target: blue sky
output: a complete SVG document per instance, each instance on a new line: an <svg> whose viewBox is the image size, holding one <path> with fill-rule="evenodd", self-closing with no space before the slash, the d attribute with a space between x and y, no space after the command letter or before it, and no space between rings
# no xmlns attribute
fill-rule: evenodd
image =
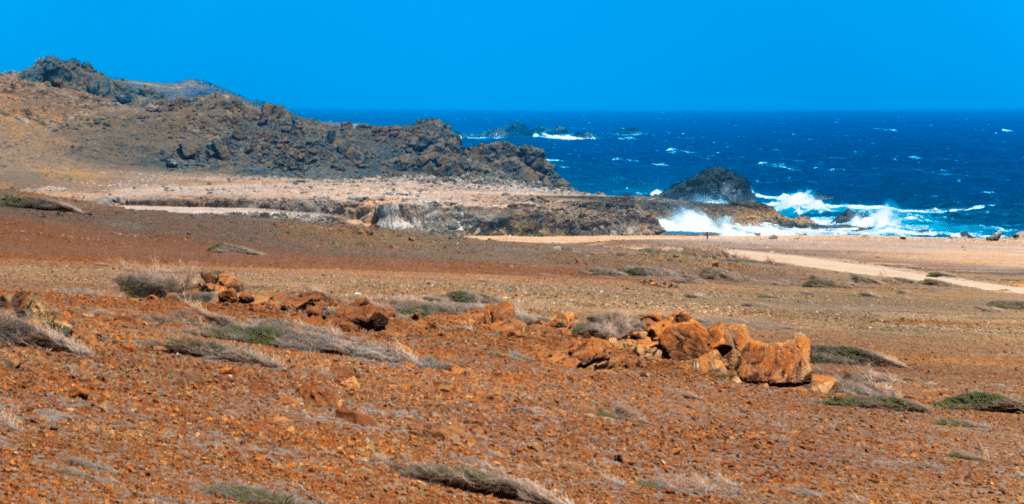
<svg viewBox="0 0 1024 504"><path fill-rule="evenodd" d="M38 58L49 54L88 61L109 76L152 81L207 80L244 95L297 108L550 110L843 109L1024 109L1024 1L917 1L602 1L412 2L404 0L348 2L289 1L69 2L38 0L2 2L0 13L5 28L0 33L0 70L27 68Z"/></svg>

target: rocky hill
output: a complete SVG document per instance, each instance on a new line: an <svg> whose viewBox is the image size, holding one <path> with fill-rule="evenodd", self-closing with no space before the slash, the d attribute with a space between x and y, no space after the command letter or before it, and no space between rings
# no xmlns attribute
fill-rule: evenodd
<svg viewBox="0 0 1024 504"><path fill-rule="evenodd" d="M101 162L179 170L213 170L251 174L300 175L305 177L344 178L413 173L487 180L517 180L553 188L569 188L570 184L555 172L555 167L546 161L543 149L501 142L467 148L462 146L460 136L440 120L429 119L405 126L374 126L347 122L327 123L297 116L280 105L265 103L258 107L237 95L217 93L186 98L203 90L202 86L156 84L147 87L135 81L112 80L88 64L73 59L65 61L49 56L19 74L22 80L115 100L126 107L83 107L75 113L52 119L57 131L76 145L71 156L85 156ZM12 94L18 87L5 78L3 89ZM34 113L29 106L20 116L31 120ZM83 105L89 102L67 94L63 96ZM95 146L86 152L82 145Z"/></svg>

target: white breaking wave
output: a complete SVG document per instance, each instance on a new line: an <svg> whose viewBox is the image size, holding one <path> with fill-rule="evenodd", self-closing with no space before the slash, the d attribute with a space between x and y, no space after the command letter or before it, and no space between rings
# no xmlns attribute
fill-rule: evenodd
<svg viewBox="0 0 1024 504"><path fill-rule="evenodd" d="M912 155L908 156L908 158L916 160L921 160L922 158L922 157L915 155Z"/></svg>
<svg viewBox="0 0 1024 504"><path fill-rule="evenodd" d="M765 161L759 161L757 165L768 166L775 168L784 169L790 171L797 171L793 168L789 167L784 163L773 163Z"/></svg>
<svg viewBox="0 0 1024 504"><path fill-rule="evenodd" d="M1000 130L1003 132L1013 132L1013 130L1008 129L1004 128Z"/></svg>
<svg viewBox="0 0 1024 504"><path fill-rule="evenodd" d="M898 130L894 128L876 128L878 127L872 129L882 131L898 132Z"/></svg>
<svg viewBox="0 0 1024 504"><path fill-rule="evenodd" d="M563 161L561 159L547 158L546 159L547 161L551 163L559 162Z"/></svg>
<svg viewBox="0 0 1024 504"><path fill-rule="evenodd" d="M669 147L671 148L667 148L666 151L667 152L674 154L679 150L673 147Z"/></svg>
<svg viewBox="0 0 1024 504"><path fill-rule="evenodd" d="M557 135L545 133L534 133L533 136L535 138L542 138L554 140L593 140L596 138L583 138L572 135L571 134Z"/></svg>
<svg viewBox="0 0 1024 504"><path fill-rule="evenodd" d="M657 196L661 194L664 192L659 189L655 189L648 194L651 196Z"/></svg>
<svg viewBox="0 0 1024 504"><path fill-rule="evenodd" d="M653 166L666 167L670 166L666 163L660 162L656 163L652 163Z"/></svg>

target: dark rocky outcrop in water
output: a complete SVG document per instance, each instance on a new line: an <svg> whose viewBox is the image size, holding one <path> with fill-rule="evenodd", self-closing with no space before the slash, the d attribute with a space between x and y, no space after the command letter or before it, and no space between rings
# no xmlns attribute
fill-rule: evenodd
<svg viewBox="0 0 1024 504"><path fill-rule="evenodd" d="M521 121L517 121L504 127L499 127L471 136L479 138L531 138L537 135L549 134L550 135L568 135L583 139L591 139L595 138L593 134L583 131L572 133L561 125L552 130L542 126L535 128L531 128Z"/></svg>
<svg viewBox="0 0 1024 504"><path fill-rule="evenodd" d="M842 214L833 219L832 224L845 224L851 222L855 218L860 217L864 217L867 215L862 213L856 212L850 209L846 209Z"/></svg>
<svg viewBox="0 0 1024 504"><path fill-rule="evenodd" d="M660 197L699 202L724 202L728 203L755 202L755 197L748 180L737 173L721 167L712 167L685 181L674 185L660 195Z"/></svg>

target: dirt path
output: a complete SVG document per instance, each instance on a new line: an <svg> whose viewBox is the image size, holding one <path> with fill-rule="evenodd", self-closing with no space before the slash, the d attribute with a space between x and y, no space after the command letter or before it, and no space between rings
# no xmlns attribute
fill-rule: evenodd
<svg viewBox="0 0 1024 504"><path fill-rule="evenodd" d="M727 249L727 252L734 256L756 261L781 263L812 268L853 274L888 277L902 278L915 281L922 281L929 278L925 272L904 268L896 268L873 264L864 264L847 262L796 255L733 249ZM956 285L990 291L1024 294L1024 288L1007 286L993 283L975 281L952 277L943 276L940 281Z"/></svg>

